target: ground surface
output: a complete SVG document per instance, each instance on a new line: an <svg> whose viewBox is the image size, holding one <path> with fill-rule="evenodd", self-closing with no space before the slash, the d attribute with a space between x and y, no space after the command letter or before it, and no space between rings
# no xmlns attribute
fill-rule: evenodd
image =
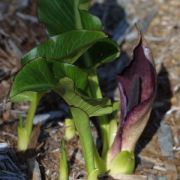
<svg viewBox="0 0 180 180"><path fill-rule="evenodd" d="M98 0L93 2L92 12L100 17L105 25L105 31L117 41L121 44L123 53L116 65L116 70L113 64L104 67L104 69L100 69L100 75L106 82L111 83L115 76L121 68L119 61L126 59L132 55L132 50L137 41L137 32L134 27L134 23L137 23L145 33L145 37L152 49L158 75L158 91L152 114L149 123L138 144L137 151L139 162L135 174L148 176L151 179L164 179L173 180L180 179L180 82L180 9L180 0L126 0L108 1ZM8 93L10 88L13 75L17 72L20 67L20 59L23 54L47 37L42 25L37 23L36 12L36 0L16 0L12 1L2 0L0 3L0 98L0 146L7 145L15 149L17 141L17 135L16 131L17 125L17 121L19 114L24 114L28 108L28 104L13 104L8 101ZM64 131L63 118L66 108L57 98L55 94L50 94L44 98L39 107L37 112L42 120L42 114L51 112L57 118L53 118L40 129L37 125L34 132L35 137L40 133L40 143L36 143L36 137L31 145L32 152L28 155L31 159L28 163L34 162L36 158L36 164L34 166L38 175L38 166L40 169L40 175L39 179L49 179L54 180L58 178L59 144ZM71 179L85 179L84 163L81 154L77 137L68 143L68 152L70 160ZM19 163L23 172L27 173L29 167L25 161ZM106 93L112 96L112 88L106 89L106 83L101 82L102 87ZM20 156L20 160L27 155Z"/></svg>

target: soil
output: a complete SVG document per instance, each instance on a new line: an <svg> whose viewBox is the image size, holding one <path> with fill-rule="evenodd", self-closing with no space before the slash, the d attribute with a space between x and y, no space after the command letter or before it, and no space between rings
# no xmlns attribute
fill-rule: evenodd
<svg viewBox="0 0 180 180"><path fill-rule="evenodd" d="M119 43L122 52L120 57L116 62L106 65L99 69L99 73L101 78L101 86L105 94L118 100L118 94L114 83L115 77L122 69L122 61L129 59L132 55L132 50L137 43L138 35L135 27L135 23L142 29L144 36L152 50L158 75L158 91L149 122L138 143L137 150L137 166L135 172L136 177L130 177L130 179L140 179L144 177L154 180L159 179L175 180L180 179L180 96L180 55L179 51L180 43L180 0L154 0L150 1L146 0L120 0L114 1L94 0L92 3L91 12L101 18L104 25L104 30L114 39ZM58 179L58 174L60 143L64 133L64 119L66 115L67 108L63 101L54 94L50 93L42 99L37 111L38 115L56 111L61 112L61 115L51 119L42 125L34 126L32 142L27 153L23 153L16 150L17 142L17 127L19 115L25 115L28 109L28 103L14 104L9 101L8 96L13 77L20 68L20 57L48 37L42 24L38 23L36 16L37 0L1 0L0 5L0 109L0 145L6 144L10 148L9 153L15 154L10 159L14 162L22 174L28 174L25 179L45 179L54 180ZM78 135L66 144L69 159L70 179L86 179L86 174L81 149L79 142ZM112 179L109 177L102 177L102 179ZM96 134L95 127L92 134ZM34 164L32 170L30 164Z"/></svg>

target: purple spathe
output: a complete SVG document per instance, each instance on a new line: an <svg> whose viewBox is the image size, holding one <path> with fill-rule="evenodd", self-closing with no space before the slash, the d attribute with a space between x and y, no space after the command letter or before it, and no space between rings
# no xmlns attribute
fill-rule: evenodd
<svg viewBox="0 0 180 180"><path fill-rule="evenodd" d="M118 77L117 77L120 94L121 110L121 118L117 132L114 141L110 150L110 155L112 159L115 156L121 151L134 151L135 146L147 123L149 118L152 107L152 104L155 97L156 91L156 79L157 77L153 61L150 50L147 46L145 40L141 37L138 45L134 48L133 58L130 63Z"/></svg>

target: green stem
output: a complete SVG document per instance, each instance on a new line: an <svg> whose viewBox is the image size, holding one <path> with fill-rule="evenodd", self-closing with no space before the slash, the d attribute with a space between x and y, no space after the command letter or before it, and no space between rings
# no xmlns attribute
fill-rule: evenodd
<svg viewBox="0 0 180 180"><path fill-rule="evenodd" d="M100 157L96 147L94 143L93 143L94 157L95 167L98 171L98 174L104 174L107 170L105 161Z"/></svg>
<svg viewBox="0 0 180 180"><path fill-rule="evenodd" d="M59 180L68 180L68 166L67 153L65 148L64 141L61 142L60 151L60 156L59 171Z"/></svg>
<svg viewBox="0 0 180 180"><path fill-rule="evenodd" d="M72 139L75 135L76 131L75 129L75 125L73 119L67 118L65 120L65 133L64 137L66 141L67 139L67 141Z"/></svg>
<svg viewBox="0 0 180 180"><path fill-rule="evenodd" d="M38 94L32 98L28 112L25 122L25 126L21 119L20 118L20 122L18 128L18 149L24 151L27 149L31 138L32 129L33 125L33 120L36 110L38 103L40 99L40 95Z"/></svg>
<svg viewBox="0 0 180 180"><path fill-rule="evenodd" d="M106 160L107 153L109 148L109 121L106 116L102 116L104 117L98 117L98 122L100 129L100 131L103 143L102 152L102 158Z"/></svg>
<svg viewBox="0 0 180 180"><path fill-rule="evenodd" d="M99 171L100 170L96 169L92 171L90 175L88 175L88 179L86 180L98 180L99 178L98 179Z"/></svg>
<svg viewBox="0 0 180 180"><path fill-rule="evenodd" d="M102 155L105 159L108 149L109 145L108 141L109 143L109 122L106 116L99 118L98 123L100 128L101 136L103 140L103 146ZM102 94L99 86L99 82L95 71L89 76L90 80L89 78L90 83L89 83L92 95L95 98L102 98ZM92 62L90 55L87 51L83 56L84 58L85 64L87 68L91 66ZM76 27L80 29L83 27L81 22L81 18L79 16L75 19L77 19L77 22ZM95 85L91 84L94 83L93 82L97 84Z"/></svg>
<svg viewBox="0 0 180 180"><path fill-rule="evenodd" d="M76 128L79 134L80 141L82 148L83 154L85 161L86 168L88 175L90 175L92 171L93 172L95 168L94 161L93 143L93 140L91 132L90 123L88 116L85 112L78 108L72 107L71 106L71 111Z"/></svg>
<svg viewBox="0 0 180 180"><path fill-rule="evenodd" d="M30 137L31 135L33 124L33 120L36 110L38 103L38 98L37 97L33 99L30 105L26 120L25 128L26 128L28 136Z"/></svg>
<svg viewBox="0 0 180 180"><path fill-rule="evenodd" d="M101 98L103 97L102 94L99 84L99 82L96 72L96 70L92 70L92 68L89 73L88 79L89 81L89 86L91 94L92 97L97 98Z"/></svg>
<svg viewBox="0 0 180 180"><path fill-rule="evenodd" d="M23 126L19 125L18 128L18 149L21 151L25 151L26 150L28 146L28 142L30 142L28 140L29 138L27 134L27 132L25 128Z"/></svg>
<svg viewBox="0 0 180 180"><path fill-rule="evenodd" d="M109 146L110 148L113 143L117 132L117 120L114 116L114 118L112 117L109 124Z"/></svg>
<svg viewBox="0 0 180 180"><path fill-rule="evenodd" d="M74 15L76 20L76 28L79 29L83 29L82 22L81 21L81 17L79 11L80 10L75 7L79 6L79 0L77 0L73 2L75 3L74 7L75 13Z"/></svg>
<svg viewBox="0 0 180 180"><path fill-rule="evenodd" d="M100 128L100 132L101 134L103 147L102 150L102 155L103 159L106 159L107 152L109 148L109 118L108 120L107 116L100 116L102 117L98 117L98 124ZM97 98L101 98L103 97L102 94L99 84L99 82L98 78L96 74L96 71L91 71L91 73L89 75L89 85L92 97Z"/></svg>

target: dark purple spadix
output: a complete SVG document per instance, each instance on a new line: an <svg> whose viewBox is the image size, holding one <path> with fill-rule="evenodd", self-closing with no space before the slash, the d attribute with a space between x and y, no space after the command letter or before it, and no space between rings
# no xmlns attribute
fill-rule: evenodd
<svg viewBox="0 0 180 180"><path fill-rule="evenodd" d="M118 84L120 92L121 112L121 119L115 139L110 150L110 157L112 158L117 155L118 152L123 151L134 151L136 144L148 121L150 113L152 108L152 104L155 97L156 91L156 73L153 61L150 50L147 46L143 38L141 37L138 45L134 48L133 58L130 63L118 77Z"/></svg>

